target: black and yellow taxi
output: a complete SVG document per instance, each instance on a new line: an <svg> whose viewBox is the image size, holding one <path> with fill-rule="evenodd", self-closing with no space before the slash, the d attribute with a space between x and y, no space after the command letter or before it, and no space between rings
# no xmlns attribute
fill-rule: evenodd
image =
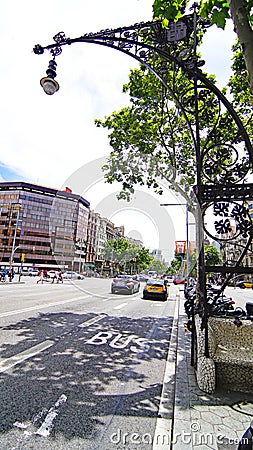
<svg viewBox="0 0 253 450"><path fill-rule="evenodd" d="M167 281L162 279L149 279L146 283L146 284L143 290L143 299L148 299L161 300L166 301L168 297L168 288Z"/></svg>
<svg viewBox="0 0 253 450"><path fill-rule="evenodd" d="M238 281L235 285L235 286L240 288L243 289L248 288L253 289L253 282L248 280L242 280Z"/></svg>

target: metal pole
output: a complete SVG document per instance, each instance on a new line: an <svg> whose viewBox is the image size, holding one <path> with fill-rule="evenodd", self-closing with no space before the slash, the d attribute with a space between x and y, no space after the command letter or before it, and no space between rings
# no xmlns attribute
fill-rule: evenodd
<svg viewBox="0 0 253 450"><path fill-rule="evenodd" d="M186 264L187 268L186 277L187 285L188 287L189 275L189 217L188 204L186 204Z"/></svg>
<svg viewBox="0 0 253 450"><path fill-rule="evenodd" d="M21 264L19 274L19 280L18 280L20 283L22 274L23 266L23 261L21 261Z"/></svg>
<svg viewBox="0 0 253 450"><path fill-rule="evenodd" d="M12 244L12 248L10 258L10 267L9 269L11 272L12 268L12 264L15 250L19 247L16 247L15 249L15 243L16 239L17 231L19 220L20 208L20 204L17 204L18 207L17 212L16 222L14 232L13 240ZM13 210L15 208L12 208L12 212ZM12 218L12 215L11 216ZM11 278L10 279L11 281Z"/></svg>
<svg viewBox="0 0 253 450"><path fill-rule="evenodd" d="M80 251L79 258L79 274L81 271L81 248L79 244L79 253Z"/></svg>

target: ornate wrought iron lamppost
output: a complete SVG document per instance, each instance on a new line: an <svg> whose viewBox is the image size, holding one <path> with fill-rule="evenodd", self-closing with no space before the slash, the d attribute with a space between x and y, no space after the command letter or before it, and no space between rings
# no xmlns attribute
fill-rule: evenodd
<svg viewBox="0 0 253 450"><path fill-rule="evenodd" d="M132 57L156 76L164 87L170 100L173 100L189 132L195 152L195 177L196 183L193 190L198 203L197 215L198 275L198 297L203 328L207 330L208 310L206 299L206 276L208 272L223 273L225 280L217 295L221 294L235 273L240 273L242 261L251 245L253 234L253 228L247 214L247 201L253 198L253 184L249 184L247 177L253 165L253 148L241 120L225 96L201 70L204 63L197 55L198 28L204 28L210 25L197 17L198 4L193 4L192 13L184 16L175 23L171 22L166 30L158 20L110 30L106 29L95 33L88 33L76 38L67 38L62 31L54 37L54 43L43 47L39 44L34 47L34 53L39 55L48 50L53 58L50 62L46 77L40 81L46 93L51 95L59 89L59 84L55 81L56 73L55 58L61 53L64 46L82 42L96 44L115 49ZM233 266L205 267L204 255L203 233L217 241L230 230L230 219L237 223L235 238L240 234L247 238L246 246ZM205 226L205 217L211 209L217 218L215 226L217 232L213 235ZM189 86L180 92L176 90L175 80L183 74L189 81ZM201 116L210 98L215 109L215 120L206 113L204 121ZM208 338L206 334L205 356L208 356ZM167 71L173 72L175 77L166 77ZM221 114L225 109L227 118Z"/></svg>

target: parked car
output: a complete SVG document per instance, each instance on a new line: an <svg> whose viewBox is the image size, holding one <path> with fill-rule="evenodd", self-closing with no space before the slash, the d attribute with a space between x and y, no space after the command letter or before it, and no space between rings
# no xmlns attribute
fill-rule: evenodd
<svg viewBox="0 0 253 450"><path fill-rule="evenodd" d="M23 269L22 272L22 276L29 276L29 272L27 270ZM38 274L38 271L37 272Z"/></svg>
<svg viewBox="0 0 253 450"><path fill-rule="evenodd" d="M63 273L62 276L63 279L83 279L85 278L84 275L78 273L73 271L67 271Z"/></svg>
<svg viewBox="0 0 253 450"><path fill-rule="evenodd" d="M236 282L236 287L243 288L241 289L250 288L252 289L253 287L253 282L251 281L246 280L244 281L240 281Z"/></svg>
<svg viewBox="0 0 253 450"><path fill-rule="evenodd" d="M25 274L31 277L38 276L38 271L39 273L38 269L31 269L33 270L29 270L26 272L21 274L23 275Z"/></svg>
<svg viewBox="0 0 253 450"><path fill-rule="evenodd" d="M166 301L168 297L168 289L167 285L166 280L157 280L149 279L146 284L143 290L143 299L160 299Z"/></svg>
<svg viewBox="0 0 253 450"><path fill-rule="evenodd" d="M128 275L118 275L117 277L112 280L111 287L111 293L127 293L132 294L138 292L140 287L140 282L136 275L132 275L134 276Z"/></svg>

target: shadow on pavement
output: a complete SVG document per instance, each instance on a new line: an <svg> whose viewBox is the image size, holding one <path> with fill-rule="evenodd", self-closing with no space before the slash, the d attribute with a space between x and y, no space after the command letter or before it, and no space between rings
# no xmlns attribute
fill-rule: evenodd
<svg viewBox="0 0 253 450"><path fill-rule="evenodd" d="M95 318L96 314L48 313L7 326L4 330L14 332L21 341L14 345L6 344L0 347L0 356L2 360L18 354L46 340L52 340L56 343L48 349L2 373L0 379L1 386L0 433L4 434L13 429L13 425L16 421L22 424L32 423L32 428L38 429L45 418L45 414L62 394L66 395L67 401L61 408L61 413L55 422L51 437L60 435L69 440L77 437L90 439L105 424L107 417L113 414L126 417L157 417L162 387L162 376L166 361L172 323L172 318L162 318L144 317L137 319L131 319L127 317L117 317L105 316L99 321L86 327L80 325L89 320Z"/></svg>

